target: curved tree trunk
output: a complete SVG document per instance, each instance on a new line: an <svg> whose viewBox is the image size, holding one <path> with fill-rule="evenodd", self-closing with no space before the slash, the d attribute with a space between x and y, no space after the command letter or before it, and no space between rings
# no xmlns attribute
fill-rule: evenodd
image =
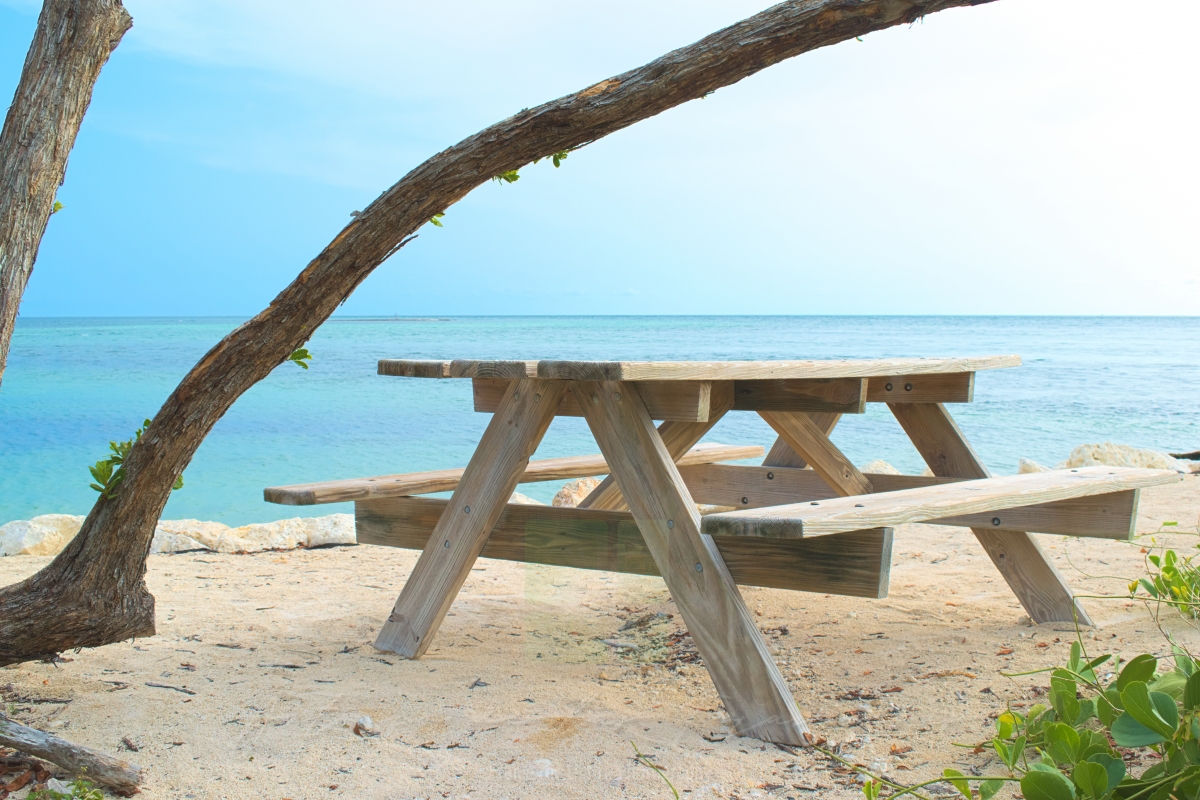
<svg viewBox="0 0 1200 800"><path fill-rule="evenodd" d="M68 159L103 65L132 25L132 19L119 0L45 0L19 83L0 135L0 382L3 376L18 309L52 210L57 190L63 181Z"/></svg>
<svg viewBox="0 0 1200 800"><path fill-rule="evenodd" d="M206 435L239 396L285 361L379 264L398 250L419 227L492 177L565 149L575 148L737 81L795 55L916 19L950 7L979 5L992 0L802 0L780 4L641 67L499 122L425 161L372 203L333 240L266 309L228 335L201 359L166 401L125 462L126 478L115 498L98 500L77 536L52 563L28 580L0 591L0 665L47 656L71 648L96 646L154 632L153 599L144 584L145 563L157 521L176 478L184 469Z"/></svg>

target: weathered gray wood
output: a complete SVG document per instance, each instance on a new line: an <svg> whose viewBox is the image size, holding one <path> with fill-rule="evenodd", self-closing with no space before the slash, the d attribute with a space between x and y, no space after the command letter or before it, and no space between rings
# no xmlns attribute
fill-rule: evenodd
<svg viewBox="0 0 1200 800"><path fill-rule="evenodd" d="M704 519L703 531L712 535L797 538L879 527L888 527L958 516L992 514L998 519L1018 507L1141 488L1179 481L1183 477L1173 471L1102 467L1088 467L942 484L889 492L851 496L713 514Z"/></svg>
<svg viewBox="0 0 1200 800"><path fill-rule="evenodd" d="M763 466L775 466L801 469L807 466L807 462L789 446L785 439L777 437L763 462ZM810 419L827 437L841 418L841 414L833 413L813 413L809 415Z"/></svg>
<svg viewBox="0 0 1200 800"><path fill-rule="evenodd" d="M871 377L867 391L867 402L910 403L916 402L929 403L963 403L972 402L975 376L974 372L959 372L939 375L909 375L878 377Z"/></svg>
<svg viewBox="0 0 1200 800"><path fill-rule="evenodd" d="M1017 355L944 358L905 358L858 360L750 361L609 361L514 360L498 361L460 359L449 362L441 374L435 369L423 368L427 377L484 378L519 379L529 377L564 380L607 381L683 381L774 380L872 378L900 375L911 376L972 372L1019 366L1021 362ZM379 362L380 374L408 374L412 362L402 359L386 359Z"/></svg>
<svg viewBox="0 0 1200 800"><path fill-rule="evenodd" d="M837 378L833 379L790 380L739 380L733 382L734 401L732 410L767 411L782 411L816 413L857 414L864 412L867 398L867 378Z"/></svg>
<svg viewBox="0 0 1200 800"><path fill-rule="evenodd" d="M380 360L377 366L377 374L387 376L429 378L450 378L450 362L435 360L406 360L402 361L390 360ZM502 385L507 385L506 379Z"/></svg>
<svg viewBox="0 0 1200 800"><path fill-rule="evenodd" d="M565 385L556 381L516 380L486 430L428 544L414 568L375 643L376 648L416 659L426 651L506 504L556 411Z"/></svg>
<svg viewBox="0 0 1200 800"><path fill-rule="evenodd" d="M736 584L879 599L887 595L893 537L889 528L796 540L719 537L713 539ZM630 512L508 504L494 527L480 556L486 558L634 574L661 575ZM448 501L443 499L403 497L357 502L355 508L358 543L423 550Z"/></svg>
<svg viewBox="0 0 1200 800"><path fill-rule="evenodd" d="M858 469L831 441L822 429L806 414L789 412L759 411L760 415L790 447L794 452L800 455L817 474L842 495L866 494L873 491L871 483Z"/></svg>
<svg viewBox="0 0 1200 800"><path fill-rule="evenodd" d="M98 751L75 744L50 734L15 722L0 713L0 745L49 761L75 777L84 777L92 782L126 795L138 792L143 779L141 768L123 759L119 759Z"/></svg>
<svg viewBox="0 0 1200 800"><path fill-rule="evenodd" d="M711 407L728 408L731 403L724 395L732 396L733 382L689 381L647 381L639 384L639 390L653 419L699 422L708 421ZM479 412L493 412L497 406L507 383L506 379L484 378L473 378L472 383L474 409ZM557 412L557 416L583 416L572 394L566 392Z"/></svg>
<svg viewBox="0 0 1200 800"><path fill-rule="evenodd" d="M1131 538L1136 517L1138 489L1093 496L1009 509L1002 514L984 513L927 520L930 524L965 527L979 526L996 530L1019 530L1058 535L1125 540ZM680 472L693 498L699 503L750 509L833 498L841 496L812 470L774 467L757 467L716 464L680 466ZM875 492L888 492L958 482L965 479L867 473Z"/></svg>
<svg viewBox="0 0 1200 800"><path fill-rule="evenodd" d="M1003 533L975 526L972 531L1033 621L1040 623L1056 622L1092 625L1090 618L1074 597L1072 590L1029 533L1010 531ZM943 405L914 403L910 404L888 404L891 410L935 476L977 479L990 477L988 471Z"/></svg>
<svg viewBox="0 0 1200 800"><path fill-rule="evenodd" d="M286 505L309 505L334 503L373 498L424 494L455 490L463 476L464 468L451 469L265 488L264 499L268 502ZM547 459L530 462L518 483L525 483L567 479L608 474L609 469L601 455L589 455ZM681 453L679 463L688 465L759 457L764 449L756 445L726 445L703 442Z"/></svg>
<svg viewBox="0 0 1200 800"><path fill-rule="evenodd" d="M626 382L576 382L571 385L592 431L613 472L641 532L702 657L738 734L797 746L808 743L809 731L713 540L700 533L700 517L672 459L638 395L635 384Z"/></svg>
<svg viewBox="0 0 1200 800"><path fill-rule="evenodd" d="M66 171L67 162L102 67L133 22L119 0L45 0L0 137L0 378L2 382L18 309Z"/></svg>

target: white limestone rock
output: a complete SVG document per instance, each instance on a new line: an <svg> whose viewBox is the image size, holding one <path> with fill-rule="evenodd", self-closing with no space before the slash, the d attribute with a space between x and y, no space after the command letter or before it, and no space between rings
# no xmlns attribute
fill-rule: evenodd
<svg viewBox="0 0 1200 800"><path fill-rule="evenodd" d="M859 468L861 472L866 473L897 475L903 474L900 471L889 463L881 459L876 459Z"/></svg>
<svg viewBox="0 0 1200 800"><path fill-rule="evenodd" d="M1074 468L1090 466L1108 466L1142 468L1171 470L1182 473L1191 472L1191 464L1176 459L1164 452L1106 442L1101 444L1089 444L1076 447L1071 453L1067 460L1058 465L1058 469Z"/></svg>
<svg viewBox="0 0 1200 800"><path fill-rule="evenodd" d="M16 520L0 526L0 556L30 555L43 556L56 555L78 533L85 518L84 516L60 514L39 515L30 520Z"/></svg>
<svg viewBox="0 0 1200 800"><path fill-rule="evenodd" d="M336 514L317 518L295 518L264 523L254 523L233 529L221 523L193 520L171 520L159 522L151 552L166 553L203 549L224 553L238 553L357 544L353 514Z"/></svg>
<svg viewBox="0 0 1200 800"><path fill-rule="evenodd" d="M515 491L511 496L508 502L511 504L528 505L544 505L546 504Z"/></svg>
<svg viewBox="0 0 1200 800"><path fill-rule="evenodd" d="M1050 468L1044 466L1033 460L1024 458L1019 459L1017 474L1027 474L1045 472L1050 471Z"/></svg>
<svg viewBox="0 0 1200 800"><path fill-rule="evenodd" d="M557 507L575 508L602 482L595 477L583 477L566 483L556 494L553 499L551 505Z"/></svg>

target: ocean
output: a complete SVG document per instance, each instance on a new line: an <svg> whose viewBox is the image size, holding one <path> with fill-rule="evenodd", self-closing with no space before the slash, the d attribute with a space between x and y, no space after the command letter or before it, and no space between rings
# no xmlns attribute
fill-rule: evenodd
<svg viewBox="0 0 1200 800"><path fill-rule="evenodd" d="M515 317L333 318L307 344L314 357L309 370L285 363L238 401L203 444L165 510L164 518L195 518L232 524L351 511L351 504L284 508L262 501L263 487L466 465L488 417L473 411L470 381L386 378L375 374L379 358L768 359L853 358L1020 354L1025 366L978 374L974 402L951 407L956 419L994 474L1012 474L1022 456L1053 466L1079 444L1110 441L1177 452L1200 449L1200 318L978 317L646 317ZM95 499L87 466L106 456L108 441L129 438L144 418L151 417L185 372L241 319L225 318L21 318L0 394L0 523L47 513L86 514ZM832 438L859 465L880 457L905 472L918 473L924 465L884 406L872 403L866 414L844 417ZM537 458L598 452L583 420L563 417L552 424ZM769 446L774 437L767 425L750 413L730 413L706 440ZM560 483L526 484L519 490L547 503Z"/></svg>

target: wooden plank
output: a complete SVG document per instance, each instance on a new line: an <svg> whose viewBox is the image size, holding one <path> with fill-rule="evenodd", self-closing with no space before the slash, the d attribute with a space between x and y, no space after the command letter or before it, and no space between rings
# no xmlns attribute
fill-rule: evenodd
<svg viewBox="0 0 1200 800"><path fill-rule="evenodd" d="M733 398L731 390L716 393L712 398L709 419L704 422L665 421L658 428L658 434L671 457L678 464L682 464L682 457L691 449L698 446L698 442L722 417L732 405ZM611 510L625 510L627 507L613 476L609 475L586 497L580 503L578 507ZM728 382L716 385L731 386Z"/></svg>
<svg viewBox="0 0 1200 800"><path fill-rule="evenodd" d="M263 489L266 502L287 505L310 505L343 502L373 498L424 494L455 490L462 478L464 468L321 482ZM605 475L610 471L601 454L547 459L530 462L518 483L525 483ZM680 464L694 464L755 458L762 455L763 447L755 445L726 445L714 443L704 443L691 448L680 456Z"/></svg>
<svg viewBox="0 0 1200 800"><path fill-rule="evenodd" d="M778 436L763 462L763 466L774 466L794 468L804 468L808 463L789 446L783 438ZM841 415L834 413L814 413L809 415L814 424L827 436L829 435L840 419Z"/></svg>
<svg viewBox="0 0 1200 800"><path fill-rule="evenodd" d="M791 745L805 745L811 735L782 676L770 656L765 643L713 539L700 534L700 517L673 461L637 393L636 384L624 382L599 383L581 382L571 385L591 429L618 482L647 545L690 632L738 734Z"/></svg>
<svg viewBox="0 0 1200 800"><path fill-rule="evenodd" d="M853 360L705 361L668 362L525 360L498 361L459 359L449 362L433 362L447 364L444 373L415 368L408 365L429 363L400 359L386 359L379 362L379 374L413 377L501 378L518 379L534 376L547 379L602 381L607 380L643 381L658 380L709 380L713 381L750 380L868 378L963 373L1020 366L1021 360L1016 354L995 356L950 358L909 358Z"/></svg>
<svg viewBox="0 0 1200 800"><path fill-rule="evenodd" d="M403 377L438 378L445 378L450 377L450 362L437 360L379 360L376 371L381 375Z"/></svg>
<svg viewBox="0 0 1200 800"><path fill-rule="evenodd" d="M713 539L736 584L869 598L887 597L893 532L884 529L797 540L721 537ZM606 511L509 504L501 515L481 553L481 557L565 567L657 576L659 571L630 512ZM449 500L411 497L361 501L355 504L358 543L422 550Z"/></svg>
<svg viewBox="0 0 1200 800"><path fill-rule="evenodd" d="M868 380L861 378L840 378L836 379L790 380L739 380L733 382L733 410L810 412L859 414L865 412Z"/></svg>
<svg viewBox="0 0 1200 800"><path fill-rule="evenodd" d="M1125 540L1131 539L1136 513L1138 489L1072 499L1010 509L1001 514L987 513L940 518L926 522L938 525L1028 531L1058 535ZM747 509L834 498L840 496L812 470L803 469L712 464L680 467L680 473L692 496L698 503L739 507ZM866 473L876 492L888 492L958 482L964 479Z"/></svg>
<svg viewBox="0 0 1200 800"><path fill-rule="evenodd" d="M425 652L480 552L553 417L565 387L562 382L521 380L513 382L506 398L490 422L455 491L376 640L375 648L415 659Z"/></svg>
<svg viewBox="0 0 1200 800"><path fill-rule="evenodd" d="M1003 533L980 527L972 527L972 531L1010 586L1033 621L1040 623L1049 622L1076 623L1090 626L1092 622L1061 575L1029 533L1011 531ZM897 404L888 406L934 474L943 477L986 478L989 473L942 404Z"/></svg>
<svg viewBox="0 0 1200 800"><path fill-rule="evenodd" d="M804 459L813 470L842 495L852 495L867 494L873 491L871 483L843 453L833 444L825 433L810 417L802 413L759 411L760 415L792 449Z"/></svg>
<svg viewBox="0 0 1200 800"><path fill-rule="evenodd" d="M972 403L975 372L958 372L958 373L923 375L909 375L882 377L871 377L867 391L867 402L910 403Z"/></svg>
<svg viewBox="0 0 1200 800"><path fill-rule="evenodd" d="M949 483L896 491L836 498L709 515L704 521L703 531L712 535L796 538L930 521L952 516L992 514L999 520L1013 508L1178 482L1183 477L1173 471L1136 469L1099 466Z"/></svg>
<svg viewBox="0 0 1200 800"><path fill-rule="evenodd" d="M708 420L713 392L720 394L733 392L733 382L689 381L648 381L639 384L639 390L653 419L703 422ZM479 412L493 412L498 406L508 380L492 378L473 378L474 409ZM584 416L573 395L566 393L557 412L557 416ZM729 405L719 401L717 405Z"/></svg>
<svg viewBox="0 0 1200 800"><path fill-rule="evenodd" d="M537 362L538 377L568 380L607 381L680 380L747 380L857 378L893 375L917 375L976 371L1019 366L1021 362L1018 355L968 358L937 358L850 360L639 362L627 361L564 361L544 360Z"/></svg>

